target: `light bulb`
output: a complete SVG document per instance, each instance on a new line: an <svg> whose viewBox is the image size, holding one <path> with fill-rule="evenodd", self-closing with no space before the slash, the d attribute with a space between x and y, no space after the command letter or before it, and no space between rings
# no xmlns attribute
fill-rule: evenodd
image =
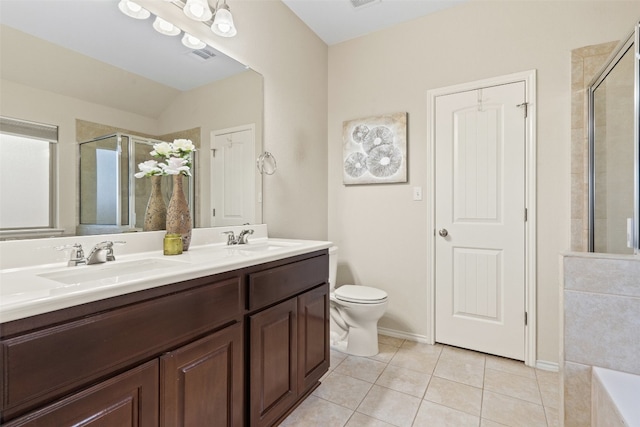
<svg viewBox="0 0 640 427"><path fill-rule="evenodd" d="M120 0L118 6L119 10L128 16L137 19L146 19L150 16L150 12L143 8L138 4L133 1L129 0Z"/></svg>
<svg viewBox="0 0 640 427"><path fill-rule="evenodd" d="M233 18L230 11L228 7L225 3L217 10L215 16L214 21L211 27L212 31L216 34L225 37L232 37L236 35L237 31L235 27L233 22Z"/></svg>
<svg viewBox="0 0 640 427"><path fill-rule="evenodd" d="M154 21L153 28L160 33L166 35L173 36L177 35L182 31L171 23L157 16Z"/></svg>
<svg viewBox="0 0 640 427"><path fill-rule="evenodd" d="M185 15L194 20L199 21L206 21L210 19L213 15L208 5L207 0L187 0L185 5L183 11Z"/></svg>
<svg viewBox="0 0 640 427"><path fill-rule="evenodd" d="M204 8L199 4L195 4L191 6L190 11L192 14L198 17L200 17L202 16L204 12Z"/></svg>
<svg viewBox="0 0 640 427"><path fill-rule="evenodd" d="M185 33L182 39L182 41L183 45L191 49L197 50L203 48L207 45L206 44L196 37L193 36L187 33Z"/></svg>

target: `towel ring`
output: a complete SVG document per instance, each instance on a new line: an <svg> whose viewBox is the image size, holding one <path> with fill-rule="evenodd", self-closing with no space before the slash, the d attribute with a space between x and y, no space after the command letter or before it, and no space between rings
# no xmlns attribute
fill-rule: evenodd
<svg viewBox="0 0 640 427"><path fill-rule="evenodd" d="M261 174L272 175L276 172L277 168L277 163L275 158L270 152L266 151L257 157L256 165L258 170ZM266 166L265 162L268 158L272 160L268 163L272 163L272 167L271 169L264 167Z"/></svg>

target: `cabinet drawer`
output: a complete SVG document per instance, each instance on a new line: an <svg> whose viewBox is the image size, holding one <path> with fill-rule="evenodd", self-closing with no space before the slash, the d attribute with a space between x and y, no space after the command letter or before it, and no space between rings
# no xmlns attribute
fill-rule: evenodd
<svg viewBox="0 0 640 427"><path fill-rule="evenodd" d="M7 427L70 426L120 426L143 427L156 427L159 421L158 380L158 361L155 359L147 363L89 388L55 403L40 409L30 414L3 425Z"/></svg>
<svg viewBox="0 0 640 427"><path fill-rule="evenodd" d="M240 276L135 304L6 340L2 342L4 392L2 396L2 408L11 408L10 413L20 412L56 398L96 380L118 371L141 361L146 360L230 321L243 313L243 298Z"/></svg>
<svg viewBox="0 0 640 427"><path fill-rule="evenodd" d="M289 264L254 273L249 275L249 309L253 310L290 297L328 281L328 255L323 255Z"/></svg>

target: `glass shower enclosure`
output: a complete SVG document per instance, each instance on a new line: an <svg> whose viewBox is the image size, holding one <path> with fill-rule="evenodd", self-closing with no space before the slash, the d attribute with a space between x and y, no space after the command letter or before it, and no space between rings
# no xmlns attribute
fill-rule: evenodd
<svg viewBox="0 0 640 427"><path fill-rule="evenodd" d="M640 23L624 41L620 43L602 70L588 86L589 104L589 251L622 254L632 254L640 249L640 110Z"/></svg>
<svg viewBox="0 0 640 427"><path fill-rule="evenodd" d="M151 191L151 180L147 178L134 178L139 163L151 159L152 145L163 141L120 133L115 133L80 143L79 202L79 224L77 228L77 235L98 234L143 231L143 226L146 207ZM193 219L194 191L193 178L184 176L184 186ZM172 177L166 175L162 180L162 192L167 206L170 200L173 184Z"/></svg>

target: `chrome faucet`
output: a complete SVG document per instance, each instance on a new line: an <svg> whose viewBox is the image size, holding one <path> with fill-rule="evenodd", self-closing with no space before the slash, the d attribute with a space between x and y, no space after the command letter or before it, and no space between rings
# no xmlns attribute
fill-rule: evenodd
<svg viewBox="0 0 640 427"><path fill-rule="evenodd" d="M60 251L62 250L71 249L70 256L69 260L67 264L68 266L72 266L85 265L87 262L84 256L84 252L81 244L77 243L73 245L56 246L55 249Z"/></svg>
<svg viewBox="0 0 640 427"><path fill-rule="evenodd" d="M88 265L107 262L111 261L115 261L115 257L113 251L113 247L114 243L124 244L126 242L116 241L117 242L109 241L105 241L97 244L93 247L87 258L87 263Z"/></svg>
<svg viewBox="0 0 640 427"><path fill-rule="evenodd" d="M236 238L234 231L225 231L220 234L227 234L227 245L233 245L248 244L248 236L253 234L254 230L252 229L243 229Z"/></svg>
<svg viewBox="0 0 640 427"><path fill-rule="evenodd" d="M247 244L248 242L248 236L253 234L255 230L251 229L243 229L240 233L237 238L237 244Z"/></svg>

